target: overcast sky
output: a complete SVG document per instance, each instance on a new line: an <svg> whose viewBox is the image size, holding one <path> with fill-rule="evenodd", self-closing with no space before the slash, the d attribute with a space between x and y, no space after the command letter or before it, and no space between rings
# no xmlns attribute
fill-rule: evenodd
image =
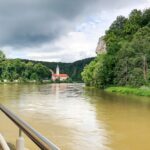
<svg viewBox="0 0 150 150"><path fill-rule="evenodd" d="M53 61L72 62L81 59L89 57L95 56L95 51L99 37L102 36L116 17L116 16L121 15L127 16L133 8L144 9L150 7L150 0L23 0L0 0L0 48L4 51L8 58L22 58L36 60L49 61Z"/></svg>

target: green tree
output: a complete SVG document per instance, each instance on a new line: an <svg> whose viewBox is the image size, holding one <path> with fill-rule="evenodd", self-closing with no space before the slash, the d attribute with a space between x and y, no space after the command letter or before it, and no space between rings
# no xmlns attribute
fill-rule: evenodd
<svg viewBox="0 0 150 150"><path fill-rule="evenodd" d="M94 80L94 71L96 67L97 59L93 60L89 65L86 65L82 73L82 78L84 82L85 82L87 86L94 86L95 85L94 82L95 78Z"/></svg>
<svg viewBox="0 0 150 150"><path fill-rule="evenodd" d="M45 66L39 63L37 64L35 64L33 70L34 68L34 73L36 73L36 78L39 82L40 81L43 79L48 79L50 75L50 73L49 69Z"/></svg>
<svg viewBox="0 0 150 150"><path fill-rule="evenodd" d="M49 79L50 75L50 73L49 69L45 66L39 63L34 65L32 62L28 62L26 63L23 61L19 59L5 59L5 55L0 50L0 80L5 80L12 81L17 80L21 82L24 82L28 80L33 80L33 79L38 81L42 81L44 79Z"/></svg>
<svg viewBox="0 0 150 150"><path fill-rule="evenodd" d="M129 35L132 37L133 34L137 32L137 31L141 26L142 12L139 10L135 9L130 13L127 23L126 21L125 29L125 33L128 35L125 35L129 38L128 34Z"/></svg>
<svg viewBox="0 0 150 150"><path fill-rule="evenodd" d="M34 79L35 80L33 77L34 76L36 75L33 75L32 74L34 73L34 64L31 62L29 62L25 64L25 68L26 68L23 75L26 79L31 80L29 79ZM31 78L31 74L32 76Z"/></svg>
<svg viewBox="0 0 150 150"><path fill-rule="evenodd" d="M146 27L141 28L134 36L134 37L131 43L131 46L134 52L135 56L136 57L140 57L141 66L138 67L142 68L143 72L143 77L146 83L147 81L147 77L148 79L147 73L148 75L148 69L150 62L150 28L146 26Z"/></svg>
<svg viewBox="0 0 150 150"><path fill-rule="evenodd" d="M145 9L142 16L141 21L143 26L145 26L149 24L150 24L150 7L149 9Z"/></svg>
<svg viewBox="0 0 150 150"><path fill-rule="evenodd" d="M150 9L146 9L143 13L142 11L134 9L130 14L128 18L120 16L115 20L107 31L104 39L106 43L107 49L107 54L99 56L85 68L82 74L83 79L86 84L91 86L95 86L100 88L104 88L108 86L121 86L128 86L139 87L143 85L147 85L150 84Z"/></svg>
<svg viewBox="0 0 150 150"><path fill-rule="evenodd" d="M0 50L0 61L4 61L6 57L4 53Z"/></svg>

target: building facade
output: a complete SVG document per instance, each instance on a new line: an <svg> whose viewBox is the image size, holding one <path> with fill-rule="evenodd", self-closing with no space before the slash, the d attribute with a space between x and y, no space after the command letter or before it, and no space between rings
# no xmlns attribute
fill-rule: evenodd
<svg viewBox="0 0 150 150"><path fill-rule="evenodd" d="M59 81L64 81L68 79L69 78L68 74L60 74L60 70L58 64L56 68L56 73L55 73L51 71L52 73L52 81L61 80Z"/></svg>

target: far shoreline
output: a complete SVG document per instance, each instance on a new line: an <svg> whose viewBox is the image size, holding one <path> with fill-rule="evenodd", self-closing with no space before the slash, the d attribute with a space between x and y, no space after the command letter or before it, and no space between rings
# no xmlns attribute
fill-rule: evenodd
<svg viewBox="0 0 150 150"><path fill-rule="evenodd" d="M0 81L0 85L5 84L55 84L68 83L84 83L81 81L71 81L73 82L65 81L55 81L57 82L50 80L41 80L43 81L29 80L31 81L27 80L29 81L16 81L18 82L14 81L7 81L3 82L5 81Z"/></svg>

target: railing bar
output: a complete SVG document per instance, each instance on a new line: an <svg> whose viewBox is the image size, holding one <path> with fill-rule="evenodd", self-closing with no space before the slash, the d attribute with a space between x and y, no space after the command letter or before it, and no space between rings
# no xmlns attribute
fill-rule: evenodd
<svg viewBox="0 0 150 150"><path fill-rule="evenodd" d="M43 136L38 132L34 129L28 124L17 116L11 112L1 104L0 105L0 110L14 122L19 128L19 130L22 130L36 145L40 148L44 150L61 150L58 147L46 138Z"/></svg>

